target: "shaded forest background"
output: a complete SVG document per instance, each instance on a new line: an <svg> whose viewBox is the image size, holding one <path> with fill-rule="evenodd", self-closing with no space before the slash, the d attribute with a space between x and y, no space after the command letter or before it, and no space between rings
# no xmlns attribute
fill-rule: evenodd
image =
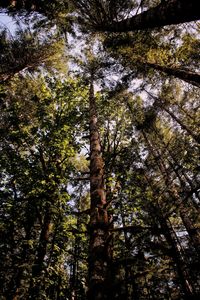
<svg viewBox="0 0 200 300"><path fill-rule="evenodd" d="M0 300L30 299L69 300L125 299L130 300L156 299L183 300L200 299L200 219L200 169L199 154L200 132L199 94L200 80L199 66L200 58L200 15L197 0L162 0L131 0L29 1L0 1L0 14L8 14L15 24L16 32L0 24L0 230Z"/></svg>

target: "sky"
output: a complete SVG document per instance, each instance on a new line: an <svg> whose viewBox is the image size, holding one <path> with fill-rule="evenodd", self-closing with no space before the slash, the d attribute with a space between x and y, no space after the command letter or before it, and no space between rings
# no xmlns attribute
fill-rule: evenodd
<svg viewBox="0 0 200 300"><path fill-rule="evenodd" d="M7 27L11 33L12 35L15 31L16 25L15 26L15 21L11 17L4 13L1 13L0 16L0 27Z"/></svg>

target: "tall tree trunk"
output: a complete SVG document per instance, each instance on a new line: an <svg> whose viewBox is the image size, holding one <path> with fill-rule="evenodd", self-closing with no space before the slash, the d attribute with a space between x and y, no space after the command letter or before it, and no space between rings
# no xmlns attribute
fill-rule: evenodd
<svg viewBox="0 0 200 300"><path fill-rule="evenodd" d="M89 285L88 298L89 300L108 299L109 290L109 267L111 258L109 248L109 243L111 235L109 235L109 221L106 203L106 194L104 188L104 165L101 152L100 137L97 122L97 116L93 82L93 75L91 75L91 79L89 92L90 116L90 186L91 208L90 222L89 226L90 234L89 257Z"/></svg>
<svg viewBox="0 0 200 300"><path fill-rule="evenodd" d="M166 0L168 1L163 0L160 4L155 7L149 9L139 14L123 20L121 21L114 21L110 24L107 25L101 24L96 29L109 31L114 32L124 32L136 30L141 30L158 27L162 27L166 25L177 24L198 20L200 17L200 11L198 7L198 0Z"/></svg>
<svg viewBox="0 0 200 300"><path fill-rule="evenodd" d="M174 68L168 67L153 63L145 62L144 65L145 66L149 67L162 72L168 75L173 76L191 84L195 86L200 87L200 74L188 71L178 68Z"/></svg>

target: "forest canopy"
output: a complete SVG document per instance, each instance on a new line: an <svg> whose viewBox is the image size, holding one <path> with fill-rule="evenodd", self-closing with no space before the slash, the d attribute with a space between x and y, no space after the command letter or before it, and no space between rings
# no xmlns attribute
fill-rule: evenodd
<svg viewBox="0 0 200 300"><path fill-rule="evenodd" d="M200 296L200 164L199 158L200 130L199 98L200 94L200 13L197 0L56 0L50 1L0 0L0 107L0 300L30 299L35 300L144 300L148 299L171 300L197 300ZM7 26L3 22L5 15L11 19Z"/></svg>

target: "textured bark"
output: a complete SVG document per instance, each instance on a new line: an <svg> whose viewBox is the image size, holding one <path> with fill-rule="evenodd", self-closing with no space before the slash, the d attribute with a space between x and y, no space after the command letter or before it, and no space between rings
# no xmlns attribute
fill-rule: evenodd
<svg viewBox="0 0 200 300"><path fill-rule="evenodd" d="M99 207L103 208L106 203L106 197L104 189L104 165L101 153L101 149L100 138L98 129L97 120L96 106L93 87L93 81L90 86L90 96L89 94L90 100L90 177L91 199L91 209L93 209L97 207ZM94 222L96 222L96 218L95 217ZM90 221L93 222L93 220Z"/></svg>
<svg viewBox="0 0 200 300"><path fill-rule="evenodd" d="M149 67L162 72L170 76L173 76L191 84L195 86L200 87L200 74L184 70L183 70L179 68L175 68L167 67L152 63L144 63L145 66Z"/></svg>
<svg viewBox="0 0 200 300"><path fill-rule="evenodd" d="M197 20L200 18L199 1L197 0L168 0L166 1L162 1L158 6L151 8L146 11L132 17L123 20L118 22L112 22L109 26L105 26L101 24L98 29L100 30L104 30L112 32L124 32L136 30L140 30L152 28L166 26L164 25L178 24Z"/></svg>
<svg viewBox="0 0 200 300"><path fill-rule="evenodd" d="M91 205L90 226L89 224L90 235L89 258L89 284L88 299L92 300L101 299L108 299L109 268L110 262L110 256L109 245L110 241L108 213L106 207L106 196L104 188L104 166L101 151L100 138L98 129L96 108L92 76L91 75L90 92L89 90L90 112L90 185Z"/></svg>

